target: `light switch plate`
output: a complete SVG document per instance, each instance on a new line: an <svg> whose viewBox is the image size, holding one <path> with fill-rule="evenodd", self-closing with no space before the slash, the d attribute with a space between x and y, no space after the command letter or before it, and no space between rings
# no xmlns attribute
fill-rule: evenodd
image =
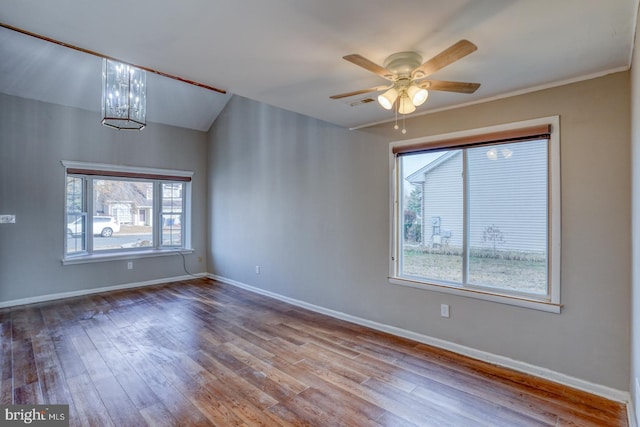
<svg viewBox="0 0 640 427"><path fill-rule="evenodd" d="M14 215L0 215L0 223L10 223L12 224L16 222L16 216Z"/></svg>

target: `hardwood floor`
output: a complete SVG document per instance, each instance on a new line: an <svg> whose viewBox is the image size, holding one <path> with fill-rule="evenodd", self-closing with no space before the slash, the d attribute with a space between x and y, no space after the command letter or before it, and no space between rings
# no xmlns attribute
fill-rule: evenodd
<svg viewBox="0 0 640 427"><path fill-rule="evenodd" d="M615 402L418 343L331 318L208 279L195 280L0 310L1 404L70 404L71 426L163 426L168 425L279 426L627 426L626 407Z"/></svg>

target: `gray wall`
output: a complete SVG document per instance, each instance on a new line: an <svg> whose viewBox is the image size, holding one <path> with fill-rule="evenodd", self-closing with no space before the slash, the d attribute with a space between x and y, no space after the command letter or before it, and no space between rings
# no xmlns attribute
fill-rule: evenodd
<svg viewBox="0 0 640 427"><path fill-rule="evenodd" d="M117 131L102 126L97 113L24 99L0 94L0 214L17 214L17 224L0 224L0 302L45 295L173 277L185 275L182 258L177 256L134 260L134 270L127 270L125 261L116 261L64 266L60 263L63 253L64 190L64 168L59 161L69 160L149 167L194 170L193 191L193 242L196 252L187 256L187 269L194 273L206 271L205 248L207 230L206 213L206 133L150 123L142 132ZM197 263L197 256L203 257L203 262Z"/></svg>
<svg viewBox="0 0 640 427"><path fill-rule="evenodd" d="M630 342L630 168L629 73L627 72L519 96L407 120L407 139L560 114L562 170L562 301L565 306L560 315L428 291L388 284L389 222L388 143L404 136L387 124L355 131L343 130L319 121L234 96L209 132L209 271L215 274L320 306L497 354L620 390L629 390ZM451 319L440 318L440 303L451 304ZM259 276L255 272L255 265L263 267Z"/></svg>

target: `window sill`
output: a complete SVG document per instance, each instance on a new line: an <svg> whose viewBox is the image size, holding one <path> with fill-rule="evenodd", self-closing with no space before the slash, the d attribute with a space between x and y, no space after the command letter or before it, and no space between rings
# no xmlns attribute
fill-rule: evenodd
<svg viewBox="0 0 640 427"><path fill-rule="evenodd" d="M391 284L404 286L461 296L499 303L521 307L559 314L563 305L556 303L523 297L518 296L504 295L480 290L464 288L459 288L443 285L432 284L410 280L406 278L390 277L389 281Z"/></svg>
<svg viewBox="0 0 640 427"><path fill-rule="evenodd" d="M62 258L62 264L65 265L83 264L90 263L123 260L168 256L179 254L189 254L194 252L194 249L190 248L186 249L155 249L127 252L108 253L102 254L81 255L74 257Z"/></svg>

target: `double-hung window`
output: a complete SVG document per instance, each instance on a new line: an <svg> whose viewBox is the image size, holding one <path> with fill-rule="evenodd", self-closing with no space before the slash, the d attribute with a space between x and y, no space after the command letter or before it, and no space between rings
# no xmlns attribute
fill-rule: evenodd
<svg viewBox="0 0 640 427"><path fill-rule="evenodd" d="M191 179L193 172L187 171L141 168L73 162L65 162L66 195L64 231L65 241L63 262L70 263L127 257L134 255L145 256L159 255L174 250L190 250L190 219Z"/></svg>
<svg viewBox="0 0 640 427"><path fill-rule="evenodd" d="M393 203L393 219L390 270L391 282L556 312L560 310L559 268L560 250L559 141L557 117L514 124L391 144Z"/></svg>

